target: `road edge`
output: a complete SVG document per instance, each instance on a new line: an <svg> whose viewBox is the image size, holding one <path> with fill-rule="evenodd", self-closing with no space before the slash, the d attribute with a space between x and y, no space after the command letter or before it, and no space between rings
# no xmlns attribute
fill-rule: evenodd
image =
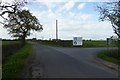
<svg viewBox="0 0 120 80"><path fill-rule="evenodd" d="M103 65L113 70L120 71L117 64L112 63L101 59L97 57L95 57L96 60Z"/></svg>

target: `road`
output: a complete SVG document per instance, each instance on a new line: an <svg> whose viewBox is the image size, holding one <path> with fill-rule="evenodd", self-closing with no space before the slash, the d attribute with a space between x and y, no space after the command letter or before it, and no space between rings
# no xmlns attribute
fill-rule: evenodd
<svg viewBox="0 0 120 80"><path fill-rule="evenodd" d="M47 78L116 78L117 76L117 71L110 69L107 67L97 62L95 58L96 51L97 52L101 50L105 50L107 48L62 48L46 46L36 43L31 43L34 44L34 54L35 54L33 63L31 63L31 65L32 69L28 72L32 72L30 76L32 76L34 78L38 78L42 77Z"/></svg>

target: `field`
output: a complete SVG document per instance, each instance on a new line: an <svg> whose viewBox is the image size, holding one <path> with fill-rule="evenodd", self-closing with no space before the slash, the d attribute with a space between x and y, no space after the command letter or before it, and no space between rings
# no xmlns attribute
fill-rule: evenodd
<svg viewBox="0 0 120 80"><path fill-rule="evenodd" d="M14 41L10 40L12 41L2 41L2 45L9 45L17 43L19 43L19 41Z"/></svg>
<svg viewBox="0 0 120 80"><path fill-rule="evenodd" d="M44 40L40 40L42 41L36 41L40 43L40 44L52 46L63 47L81 47L79 46L73 46L73 44L72 40L59 40L58 42L54 41ZM85 48L94 47L108 47L107 42L106 40L84 40L83 42L83 46L80 46ZM113 46L113 47L117 46L116 42L114 40L111 46Z"/></svg>

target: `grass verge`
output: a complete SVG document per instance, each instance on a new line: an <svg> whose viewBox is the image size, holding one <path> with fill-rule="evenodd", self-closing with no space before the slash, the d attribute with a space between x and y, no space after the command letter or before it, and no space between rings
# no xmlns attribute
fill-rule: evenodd
<svg viewBox="0 0 120 80"><path fill-rule="evenodd" d="M27 59L27 58L31 52L32 50L32 45L27 43L26 44L26 45L17 52L14 54L8 57L7 61L2 65L2 75L3 79L6 78L15 78L19 77L19 76L25 65L25 63Z"/></svg>
<svg viewBox="0 0 120 80"><path fill-rule="evenodd" d="M114 64L119 64L120 63L120 59L117 48L116 50L107 50L98 52L97 57L109 62L116 63Z"/></svg>

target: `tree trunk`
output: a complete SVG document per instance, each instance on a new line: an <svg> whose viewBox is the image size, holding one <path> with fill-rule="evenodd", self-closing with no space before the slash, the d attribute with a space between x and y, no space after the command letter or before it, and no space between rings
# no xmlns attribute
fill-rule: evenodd
<svg viewBox="0 0 120 80"><path fill-rule="evenodd" d="M28 29L27 30L23 32L22 41L22 46L24 46L26 42L25 39L27 35Z"/></svg>
<svg viewBox="0 0 120 80"><path fill-rule="evenodd" d="M21 42L23 47L25 44L25 42L26 34L23 34Z"/></svg>

